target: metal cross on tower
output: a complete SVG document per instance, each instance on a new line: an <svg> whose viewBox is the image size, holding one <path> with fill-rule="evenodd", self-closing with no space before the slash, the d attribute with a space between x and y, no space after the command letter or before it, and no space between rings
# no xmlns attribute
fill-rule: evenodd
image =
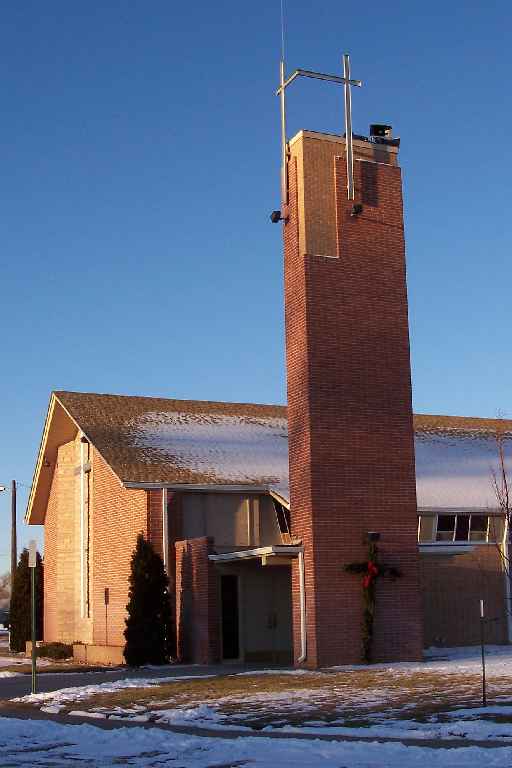
<svg viewBox="0 0 512 768"><path fill-rule="evenodd" d="M351 96L351 86L362 87L362 81L351 79L350 74L350 59L348 54L343 54L343 77L300 69L295 70L289 77L285 79L285 69L284 60L280 61L280 85L275 94L280 96L281 118L282 163L281 174L281 189L282 203L287 206L288 200L288 183L286 169L287 152L285 90L298 77L307 77L336 83L344 86L345 122L347 181L347 193L349 201L354 199L353 162Z"/></svg>

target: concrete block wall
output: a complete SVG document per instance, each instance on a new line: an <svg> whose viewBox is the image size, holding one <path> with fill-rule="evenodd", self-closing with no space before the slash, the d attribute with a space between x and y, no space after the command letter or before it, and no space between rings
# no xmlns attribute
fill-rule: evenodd
<svg viewBox="0 0 512 768"><path fill-rule="evenodd" d="M81 581L82 575L80 551L81 544L80 527L80 442L78 433L76 439L59 447L53 477L45 524L45 584L44 639L48 642L90 642L92 635L92 621L81 615Z"/></svg>

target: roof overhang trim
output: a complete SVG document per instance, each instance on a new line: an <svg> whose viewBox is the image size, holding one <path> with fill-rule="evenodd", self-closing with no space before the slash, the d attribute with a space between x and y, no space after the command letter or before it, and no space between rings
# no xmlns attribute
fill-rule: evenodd
<svg viewBox="0 0 512 768"><path fill-rule="evenodd" d="M79 428L75 421L53 392L49 404L35 468L24 520L28 524L44 524L46 512L57 455L58 446L74 438Z"/></svg>
<svg viewBox="0 0 512 768"><path fill-rule="evenodd" d="M275 499L283 506L287 509L290 509L290 501L274 489L270 488L269 491L270 495Z"/></svg>
<svg viewBox="0 0 512 768"><path fill-rule="evenodd" d="M128 481L124 481L123 486L127 489L133 489L154 490L165 489L186 492L201 492L224 493L234 492L241 493L262 493L270 495L288 509L290 508L289 501L279 493L267 485L229 484L203 484L171 483Z"/></svg>
<svg viewBox="0 0 512 768"><path fill-rule="evenodd" d="M248 559L258 559L262 557L274 555L284 557L282 556L296 557L303 551L303 547L294 545L272 545L268 546L219 554L210 554L209 559L215 562L230 562Z"/></svg>
<svg viewBox="0 0 512 768"><path fill-rule="evenodd" d="M152 490L165 489L187 491L235 492L255 492L260 493L264 492L269 493L268 487L263 485L231 484L210 484L172 483L154 482L124 481L123 486L128 489L139 489Z"/></svg>

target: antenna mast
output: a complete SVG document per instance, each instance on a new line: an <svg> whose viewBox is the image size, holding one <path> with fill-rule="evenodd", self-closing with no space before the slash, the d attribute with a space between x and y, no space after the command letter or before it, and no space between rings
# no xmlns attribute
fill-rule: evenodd
<svg viewBox="0 0 512 768"><path fill-rule="evenodd" d="M296 69L287 79L285 75L284 52L284 31L282 31L282 50L280 68L280 85L275 94L280 97L281 113L281 132L282 154L281 189L282 206L286 206L288 202L287 158L288 148L286 137L285 89L298 77L305 77L332 82L344 85L345 125L346 156L347 170L347 194L348 200L355 200L353 169L353 144L352 123L351 86L362 87L362 81L351 79L350 74L350 59L348 54L343 55L343 76L333 75L300 69Z"/></svg>
<svg viewBox="0 0 512 768"><path fill-rule="evenodd" d="M286 117L285 96L285 33L284 28L285 24L284 19L284 0L281 0L281 49L280 72L280 95L281 127L281 203L284 208L288 203L287 165Z"/></svg>

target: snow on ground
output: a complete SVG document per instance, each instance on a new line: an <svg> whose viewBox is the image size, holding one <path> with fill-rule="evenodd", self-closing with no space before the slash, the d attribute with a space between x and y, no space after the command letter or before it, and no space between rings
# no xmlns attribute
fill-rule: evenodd
<svg viewBox="0 0 512 768"><path fill-rule="evenodd" d="M128 679L25 696L15 701L39 706L43 711L57 713L75 703L88 701L84 707L73 709L72 714L98 718L206 728L213 730L267 730L271 732L390 738L497 740L510 743L512 739L512 647L488 647L487 664L489 708L479 708L480 684L480 648L458 649L430 649L427 662L343 667L322 671L265 669L258 672L237 673L221 677L215 675ZM116 705L116 692L132 688L151 688L151 696L135 694L129 706ZM112 694L112 702L94 707L89 699L99 694ZM174 684L189 680L198 682L185 693L179 688L173 694ZM209 693L200 684L201 679L218 677L220 681L209 686ZM236 684L237 677L247 681L247 685ZM159 687L173 682L171 687Z"/></svg>
<svg viewBox="0 0 512 768"><path fill-rule="evenodd" d="M56 706L71 702L85 700L97 694L111 693L129 688L139 688L158 687L161 683L179 682L185 680L204 679L214 677L214 675L201 675L195 676L191 676L151 678L125 678L117 681L81 686L69 687L47 692L32 694L12 699L11 701L38 705L48 703L52 706Z"/></svg>
<svg viewBox="0 0 512 768"><path fill-rule="evenodd" d="M23 655L0 656L0 668L24 665L31 665L31 658ZM38 658L36 662L37 667L47 666L53 663L55 663L47 659L42 659Z"/></svg>
<svg viewBox="0 0 512 768"><path fill-rule="evenodd" d="M6 677L7 674L1 672L2 668L15 666L16 665L31 665L31 658L22 653L14 654L9 654L9 647L8 632L6 635L0 638L0 676ZM37 659L37 665L38 667L50 665L52 662L46 659Z"/></svg>
<svg viewBox="0 0 512 768"><path fill-rule="evenodd" d="M381 663L366 666L367 669L374 671L386 671L393 675L404 673L457 674L479 674L481 670L481 656L480 646L468 646L470 647L444 648L427 648L424 653L425 661L421 662ZM487 645L485 650L486 660L486 669L495 676L507 676L512 677L512 646L508 645L500 646ZM356 671L364 669L365 665L330 666L329 671Z"/></svg>
<svg viewBox="0 0 512 768"><path fill-rule="evenodd" d="M2 756L2 768L17 768L21 766L37 766L41 768L67 768L71 763L79 768L108 767L116 765L129 765L138 768L161 767L182 768L276 768L371 768L395 768L399 765L409 768L466 768L483 764L488 768L509 768L512 763L512 748L506 747L493 749L474 747L454 749L437 749L405 746L398 743L333 742L333 741L239 737L234 739L207 738L171 733L160 729L124 728L104 730L87 725L70 726L44 721L30 721L0 718L0 752Z"/></svg>

